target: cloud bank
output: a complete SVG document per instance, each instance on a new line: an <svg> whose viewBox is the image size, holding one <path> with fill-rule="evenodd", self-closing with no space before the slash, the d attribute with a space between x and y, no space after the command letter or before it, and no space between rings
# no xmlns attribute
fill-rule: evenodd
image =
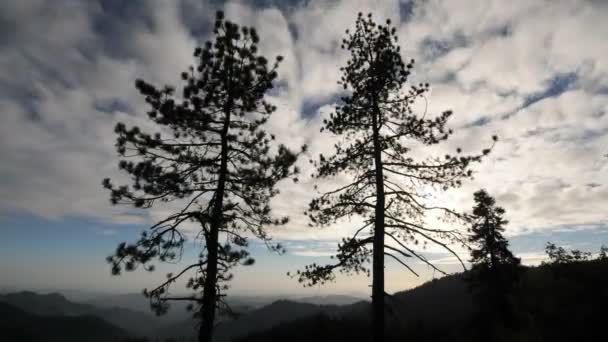
<svg viewBox="0 0 608 342"><path fill-rule="evenodd" d="M607 4L602 1L530 1L522 2L486 1L279 1L229 2L220 6L214 1L93 1L89 2L26 0L0 4L0 123L0 212L3 216L19 213L55 220L75 216L115 225L149 222L171 209L137 211L111 207L100 182L103 177L122 178L117 171L113 127L118 120L146 127L144 103L132 84L137 77L156 83L178 84L179 73L193 63L192 50L207 39L215 8L224 8L228 19L258 28L262 41L260 48L267 56L283 55L279 86L269 97L279 107L268 125L279 141L295 147L307 142L313 155L329 151L335 138L319 132L321 119L330 113L340 94L336 82L347 55L338 47L345 29L351 27L358 11L373 12L376 18L400 23L399 33L404 58L417 60L413 82L429 81L433 89L427 103L430 115L451 108L455 114L450 125L457 133L452 141L434 152L441 153L460 147L465 151L476 151L488 145L494 133L501 138L490 158L478 167L475 180L436 199L456 209L467 210L472 206L472 192L482 186L495 195L511 220L507 235L516 236L523 234L584 227L605 228L608 191L608 86ZM309 165L303 161L304 175L298 185L284 183L273 205L277 214L288 214L292 219L290 225L273 233L279 240L292 241L294 254L321 256L342 236L356 227L347 221L329 229L309 228L303 213L312 195Z"/></svg>

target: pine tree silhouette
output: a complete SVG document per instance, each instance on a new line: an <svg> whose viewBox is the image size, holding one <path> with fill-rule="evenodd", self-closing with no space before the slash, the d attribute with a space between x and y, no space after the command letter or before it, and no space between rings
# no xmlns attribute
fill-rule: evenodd
<svg viewBox="0 0 608 342"><path fill-rule="evenodd" d="M134 244L121 243L109 259L114 275L124 269L131 272L139 265L153 271L152 261L175 262L180 260L186 239L183 226L188 223L197 226L202 247L196 261L167 276L167 280L153 289L143 291L158 314L166 312L170 300L191 300L200 320L199 341L211 341L216 308L227 308L222 298L232 276L231 271L237 264L250 265L254 262L246 250L249 234L263 240L270 249L279 252L283 250L279 244L273 244L264 227L288 223L288 217L272 218L269 201L277 192L275 186L278 181L295 175L298 171L294 164L298 155L280 144L275 154L270 152L273 136L265 132L262 126L277 108L264 100L265 93L273 87L280 56L271 65L257 50L259 38L255 28L241 27L223 19L223 12L218 12L214 32L215 38L193 52L198 64L180 75L185 83L179 96L172 87L158 88L142 80L136 80L136 86L151 108L147 113L151 121L159 126L159 133L147 133L137 127L127 128L122 122L116 125L117 140L116 147L122 158L118 166L132 177L132 186L114 186L108 178L103 181L103 186L110 190L112 204L129 204L139 208L160 207L169 202L179 209L153 225ZM186 276L192 295L181 297L171 295L169 289L171 284ZM226 237L226 243L220 243L219 236Z"/></svg>
<svg viewBox="0 0 608 342"><path fill-rule="evenodd" d="M545 251L550 261L543 263L558 264L566 264L574 262L586 261L591 259L591 253L582 251L575 249L568 250L551 242L547 242L545 246ZM600 249L599 257L601 258L602 252L605 248L603 245Z"/></svg>
<svg viewBox="0 0 608 342"><path fill-rule="evenodd" d="M509 242L503 237L504 227L508 222L502 218L505 212L503 208L495 206L495 199L490 196L485 190L480 190L474 193L474 198L476 205L473 210L473 225L471 230L472 234L469 238L469 242L479 247L471 251L471 263L475 266L491 268L497 268L504 264L519 264L519 259L514 256L508 248Z"/></svg>
<svg viewBox="0 0 608 342"><path fill-rule="evenodd" d="M468 241L474 246L471 251L471 262L473 266L469 279L479 310L475 325L479 340L506 341L510 340L505 330L505 325L513 325L514 321L510 298L514 287L519 278L519 269L520 259L515 257L508 248L509 242L503 237L504 227L509 222L503 219L505 209L495 206L495 200L484 190L480 190L474 193L475 206L473 210L471 234Z"/></svg>
<svg viewBox="0 0 608 342"><path fill-rule="evenodd" d="M387 20L386 25L377 25L370 14L366 17L359 13L353 33L347 31L342 46L350 55L347 65L341 69L342 77L339 83L349 95L342 97L343 104L325 121L322 129L342 137L342 142L335 145L335 154L329 157L322 156L315 162L317 179L345 174L351 180L349 184L325 193L311 201L307 213L313 225L327 226L338 220L360 215L365 223L354 235L342 240L335 255L336 263L327 265L311 264L295 275L306 285L310 286L334 279L334 270L350 273L371 273L366 263L373 258L372 312L374 341L384 341L384 255L388 256L415 273L401 258L415 257L441 272L413 247L420 242L424 245L430 242L440 245L458 257L447 244L454 241L464 242L464 238L455 230L446 230L426 225L424 219L427 211L439 211L449 219L462 220L462 215L450 209L431 205L427 199L428 190L444 191L460 185L462 180L472 177L471 164L480 161L491 149L487 149L477 155L463 155L458 148L457 154L416 160L410 146L430 146L445 141L453 132L445 127L452 111L446 111L431 119L425 112L418 116L410 106L418 99L425 99L429 84L412 85L405 89L414 61L404 64L397 41L396 28Z"/></svg>
<svg viewBox="0 0 608 342"><path fill-rule="evenodd" d="M602 245L600 248L599 254L598 256L598 260L608 260L608 246Z"/></svg>

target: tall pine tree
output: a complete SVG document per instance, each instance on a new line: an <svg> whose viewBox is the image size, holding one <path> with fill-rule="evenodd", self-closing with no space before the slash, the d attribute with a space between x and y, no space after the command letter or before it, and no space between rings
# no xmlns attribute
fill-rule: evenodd
<svg viewBox="0 0 608 342"><path fill-rule="evenodd" d="M483 267L490 269L495 269L505 264L519 264L519 259L514 256L508 248L509 242L503 237L504 227L508 222L503 217L505 210L501 207L495 206L495 199L482 189L474 193L474 199L476 204L473 210L473 223L469 240L476 248L472 249L471 254L471 262L474 266Z"/></svg>
<svg viewBox="0 0 608 342"><path fill-rule="evenodd" d="M495 199L484 190L480 190L474 193L475 206L473 210L471 234L468 241L472 244L471 261L473 267L468 279L478 306L478 314L475 320L475 329L478 340L506 341L511 340L508 333L514 331L514 314L511 302L514 287L518 279L520 259L515 257L508 248L509 242L503 237L504 227L508 222L503 217L505 210L495 205ZM510 325L510 329L506 329Z"/></svg>
<svg viewBox="0 0 608 342"><path fill-rule="evenodd" d="M370 13L366 18L360 13L356 21L354 33L347 31L341 47L349 52L350 58L342 71L341 85L348 94L342 98L343 104L325 121L322 129L341 137L341 142L335 145L335 154L329 157L321 155L316 164L317 171L315 177L322 178L345 174L351 180L349 184L324 193L310 202L307 213L313 224L324 226L352 216L361 216L364 222L354 235L344 239L339 245L335 263L326 265L311 264L297 274L300 281L309 286L334 279L336 270L347 273L370 273L367 264L371 257L373 274L372 295L373 341L383 341L385 321L384 298L384 257L388 256L414 272L402 259L414 257L436 269L415 247L420 242L438 244L457 256L448 244L456 240L464 243L464 239L457 230L447 230L427 225L425 218L429 210L443 213L447 219L463 219L462 215L450 209L432 205L427 201L429 190L441 191L460 186L462 180L472 177L471 164L479 161L491 150L487 149L477 155L463 155L458 148L456 155L417 159L410 148L435 145L448 139L453 132L445 127L452 111L446 111L434 117L425 113L416 114L410 106L418 99L424 98L429 89L428 84L406 86L414 61L405 63L402 59L395 29L387 19L386 25L376 25Z"/></svg>
<svg viewBox="0 0 608 342"><path fill-rule="evenodd" d="M255 28L241 27L224 19L222 13L218 11L214 31L215 38L193 52L198 64L181 74L184 84L178 95L171 86L158 88L142 80L136 80L136 86L150 107L148 116L159 128L158 132L145 132L137 127L128 128L122 122L116 125L117 140L116 147L122 158L118 167L131 176L132 186L114 186L108 178L102 184L110 190L112 204L129 204L139 208L161 207L171 201L175 211L143 232L139 240L133 243L121 243L109 260L114 274L119 274L123 268L130 271L141 265L148 270L153 270L152 261L175 262L180 260L186 240L184 225L197 226L201 247L197 259L167 276L166 280L154 288L143 291L159 314L166 311L170 300L191 300L200 320L199 341L211 341L216 307L224 307L223 293L232 277L231 270L238 264L249 265L254 262L246 250L249 237L254 236L264 241L271 250L282 251L282 246L272 243L265 227L285 224L288 218L272 218L269 201L277 192L275 185L281 180L298 172L294 164L298 156L281 144L275 153L270 151L273 137L261 127L276 108L263 98L273 86L281 56L272 64L257 52L259 38ZM170 285L183 277L193 294L186 296L173 296L170 291Z"/></svg>

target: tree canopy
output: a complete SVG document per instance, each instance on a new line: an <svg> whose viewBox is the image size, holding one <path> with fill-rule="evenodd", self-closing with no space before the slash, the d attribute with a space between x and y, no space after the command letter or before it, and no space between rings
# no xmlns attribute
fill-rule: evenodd
<svg viewBox="0 0 608 342"><path fill-rule="evenodd" d="M515 316L511 298L520 273L519 267L520 259L515 257L509 249L509 244L503 234L508 221L503 218L505 211L502 207L498 207L494 198L483 189L474 193L475 204L471 218L472 222L471 233L468 240L472 247L471 254L472 271L467 278L470 283L477 305L477 313L472 325L476 340L509 341L515 339L512 335L514 329Z"/></svg>
<svg viewBox="0 0 608 342"><path fill-rule="evenodd" d="M469 242L474 245L471 254L471 263L476 266L491 268L496 268L503 264L518 264L519 260L512 253L508 248L509 243L503 235L504 227L509 222L503 218L505 211L502 207L495 206L495 199L482 189L474 193L474 198L476 205L473 210L473 224L471 230L472 234L469 238Z"/></svg>
<svg viewBox="0 0 608 342"><path fill-rule="evenodd" d="M413 104L418 100L425 100L430 87L428 83L407 84L415 61L404 62L398 42L396 29L388 19L385 24L377 24L370 15L358 14L354 32L347 30L341 46L350 54L346 66L341 68L342 75L339 83L347 94L341 98L342 102L324 123L322 130L341 137L332 156L321 155L314 163L316 169L315 178L324 178L345 175L351 180L348 184L323 193L311 201L307 213L313 225L327 226L339 220L357 216L362 218L363 224L353 235L343 239L334 258L337 262L326 265L311 264L297 274L300 281L309 286L333 280L336 272L371 274L367 264L373 258L373 279L372 292L374 328L374 340L383 341L384 313L384 255L392 258L415 274L415 272L403 259L413 257L440 271L421 253L418 245L437 244L459 257L447 244L454 241L465 242L459 231L427 225L427 213L436 211L447 220L463 220L464 216L451 209L431 204L428 197L429 192L440 192L460 186L463 180L471 178L473 174L471 166L489 153L491 149L485 149L481 153L468 155L457 149L453 155L429 156L424 148L444 142L454 133L446 125L453 112L448 110L436 115L414 111Z"/></svg>
<svg viewBox="0 0 608 342"><path fill-rule="evenodd" d="M281 56L271 63L258 52L259 37L255 28L243 27L223 19L223 13L218 11L213 33L215 39L194 50L196 65L181 73L184 84L179 93L171 86L157 87L143 80L137 80L135 84L149 106L148 118L159 127L157 132L146 132L136 126L130 128L121 122L116 125L117 149L122 158L119 168L131 176L132 185L115 186L108 178L102 184L110 191L112 204L128 204L140 208L162 207L174 211L144 231L137 242L120 244L113 255L108 258L114 274L118 274L124 269L131 272L139 265L153 271L153 260L174 263L180 261L188 234L188 227L196 227L195 239L201 242L197 260L167 275L166 281L151 289L144 290L158 313L166 312L169 300L190 300L197 307L196 311L202 322L199 340L210 341L216 307L225 308L222 298L232 276L231 270L238 264L251 265L254 261L246 250L250 236L260 239L272 250L282 252L282 246L273 243L265 227L288 223L288 217L272 217L269 201L278 191L275 186L280 180L297 175L298 170L294 165L298 155L282 145L272 148L273 136L264 130L263 125L277 108L264 99L267 91L273 88ZM170 294L170 285L185 276L187 286L192 292L191 296L177 297Z"/></svg>

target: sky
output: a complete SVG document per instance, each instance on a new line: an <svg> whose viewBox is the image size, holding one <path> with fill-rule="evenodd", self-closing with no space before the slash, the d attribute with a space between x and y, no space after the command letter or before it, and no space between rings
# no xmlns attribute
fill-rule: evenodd
<svg viewBox="0 0 608 342"><path fill-rule="evenodd" d="M427 113L438 114L450 108L454 113L449 124L456 134L435 153L461 148L466 152L475 152L490 145L492 134L500 138L489 158L475 168L475 178L458 189L436 195L436 201L463 212L473 207L473 191L485 187L506 210L507 236L515 253L527 264L541 263L546 241L593 252L608 241L607 211L608 195L608 29L608 1L501 1L497 0L459 1L358 1L215 1L211 0L139 1L20 0L0 2L0 141L0 289L75 290L134 293L161 281L172 265L162 266L154 273L139 270L114 278L104 260L121 241L134 241L142 230L171 211L171 206L142 210L110 206L109 195L101 186L102 178L125 179L118 171L113 127L119 121L148 127L145 103L133 85L137 77L155 84L179 84L179 74L195 61L191 53L208 39L216 9L224 9L228 20L258 28L261 53L268 57L283 55L277 88L267 98L279 108L266 125L279 141L293 147L308 143L311 156L330 152L333 137L319 131L322 119L331 113L341 92L336 82L348 55L339 47L345 29L353 27L357 12L371 12L380 23L389 18L397 25L403 59L416 59L412 82L430 82ZM291 216L290 224L270 233L287 247L286 255L276 256L255 242L251 248L257 264L237 271L230 291L241 294L290 294L368 293L371 280L365 277L339 277L335 283L306 290L285 274L312 262L325 262L340 239L354 229L347 221L325 228L310 228L303 212L313 195L310 168L305 162L299 184L279 183L280 194L271 202L275 213ZM412 262L412 267L420 272L419 278L389 262L386 275L388 292L403 290L438 276L423 265ZM441 249L431 249L423 252L449 273L463 270ZM197 247L192 241L186 259Z"/></svg>

